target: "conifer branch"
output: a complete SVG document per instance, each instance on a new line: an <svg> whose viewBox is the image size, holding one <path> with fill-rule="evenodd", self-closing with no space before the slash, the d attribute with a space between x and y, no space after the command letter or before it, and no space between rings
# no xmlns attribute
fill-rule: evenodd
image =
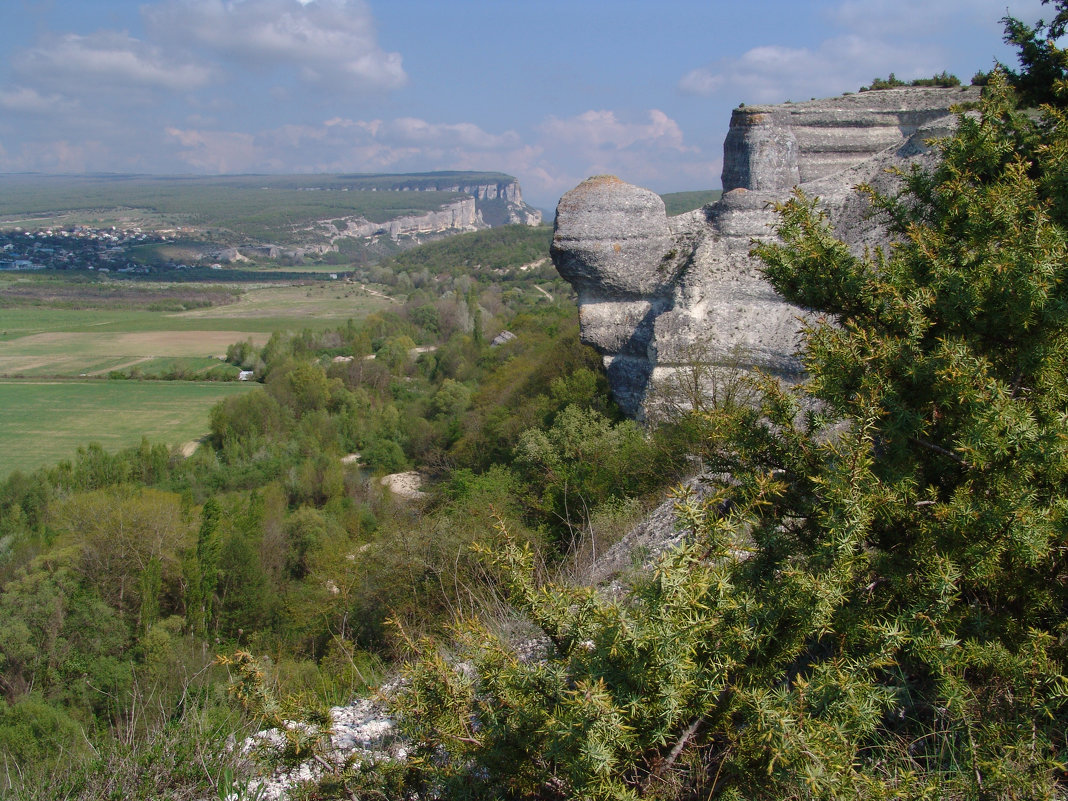
<svg viewBox="0 0 1068 801"><path fill-rule="evenodd" d="M909 437L909 441L915 444L947 457L965 467L972 467L969 463L954 452L936 444L914 437Z"/></svg>

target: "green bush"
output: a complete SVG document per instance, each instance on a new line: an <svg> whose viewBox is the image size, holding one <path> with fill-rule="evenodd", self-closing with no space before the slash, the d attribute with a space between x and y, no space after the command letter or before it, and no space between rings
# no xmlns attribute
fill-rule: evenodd
<svg viewBox="0 0 1068 801"><path fill-rule="evenodd" d="M957 77L944 70L930 78L921 78L905 81L898 79L892 71L886 79L875 77L869 86L860 88L860 92L883 90L911 86L916 87L931 87L950 88L960 86L962 81Z"/></svg>
<svg viewBox="0 0 1068 801"><path fill-rule="evenodd" d="M382 473L386 474L400 472L406 469L408 465L404 452L400 445L395 440L379 438L375 440L363 451L362 458L367 467L376 473Z"/></svg>
<svg viewBox="0 0 1068 801"><path fill-rule="evenodd" d="M43 764L54 764L57 759L68 759L70 754L84 754L87 749L83 727L65 711L44 701L40 696L31 694L22 697L13 703L0 702L0 759L8 763L8 773L37 768Z"/></svg>

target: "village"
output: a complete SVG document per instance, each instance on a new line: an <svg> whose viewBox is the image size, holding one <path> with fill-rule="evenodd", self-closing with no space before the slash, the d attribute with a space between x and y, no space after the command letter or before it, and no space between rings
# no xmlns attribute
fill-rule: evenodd
<svg viewBox="0 0 1068 801"><path fill-rule="evenodd" d="M102 229L75 225L68 228L44 230L33 232L16 229L0 232L0 270L94 270L102 272L149 273L148 267L131 259L128 252L132 246L173 241L173 236L153 232L148 234L137 228L124 230L113 227Z"/></svg>

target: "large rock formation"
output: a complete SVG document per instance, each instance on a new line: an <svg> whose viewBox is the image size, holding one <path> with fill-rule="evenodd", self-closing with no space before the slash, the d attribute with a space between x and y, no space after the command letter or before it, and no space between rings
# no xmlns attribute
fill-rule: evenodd
<svg viewBox="0 0 1068 801"><path fill-rule="evenodd" d="M461 192L475 198L477 213L486 226L493 227L510 224L540 225L542 218L541 212L524 202L518 180L510 176L501 176L499 180L481 181L464 180L455 173L445 173L438 179L433 179L431 175L423 174L414 180L397 180L391 188L395 191L428 191Z"/></svg>
<svg viewBox="0 0 1068 801"><path fill-rule="evenodd" d="M488 227L478 212L475 197L462 197L446 204L436 211L398 217L384 222L372 222L357 216L321 222L318 227L330 238L332 243L341 238L366 238L374 236L387 236L394 238L433 233L459 233Z"/></svg>
<svg viewBox="0 0 1068 801"><path fill-rule="evenodd" d="M889 184L886 168L934 158L924 140L950 133L956 121L950 106L979 99L977 88L908 88L864 93L811 102L735 109L724 146L723 199L689 214L667 218L660 196L610 176L592 177L565 195L558 204L552 256L558 270L577 290L582 338L602 352L615 398L628 415L643 417L656 406L658 394L676 392L681 371L693 373L696 365L756 366L784 377L797 376L800 321L805 312L786 303L764 280L749 253L753 240L772 236L773 204L786 199L795 185L821 200L840 237L858 248L882 242L880 229L866 217L865 203L853 190L858 183Z"/></svg>

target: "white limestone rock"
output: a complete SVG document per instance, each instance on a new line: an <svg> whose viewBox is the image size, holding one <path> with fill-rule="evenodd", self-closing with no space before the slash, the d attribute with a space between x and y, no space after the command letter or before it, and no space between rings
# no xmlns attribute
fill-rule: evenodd
<svg viewBox="0 0 1068 801"><path fill-rule="evenodd" d="M629 416L646 418L658 390L669 388L671 376L696 362L738 368L757 367L790 380L799 374L800 331L807 312L787 303L767 284L749 253L754 241L773 237L774 203L786 201L795 185L820 200L839 236L859 252L866 246L887 244L881 228L867 216L867 204L853 189L861 182L890 187L887 168L934 162L926 140L952 132L956 121L950 107L979 99L976 87L950 89L910 88L871 92L803 103L736 108L724 146L723 195L720 201L690 213L668 219L659 196L609 175L590 178L563 196L558 206L551 256L558 271L578 292L581 338L601 351L615 399Z"/></svg>

